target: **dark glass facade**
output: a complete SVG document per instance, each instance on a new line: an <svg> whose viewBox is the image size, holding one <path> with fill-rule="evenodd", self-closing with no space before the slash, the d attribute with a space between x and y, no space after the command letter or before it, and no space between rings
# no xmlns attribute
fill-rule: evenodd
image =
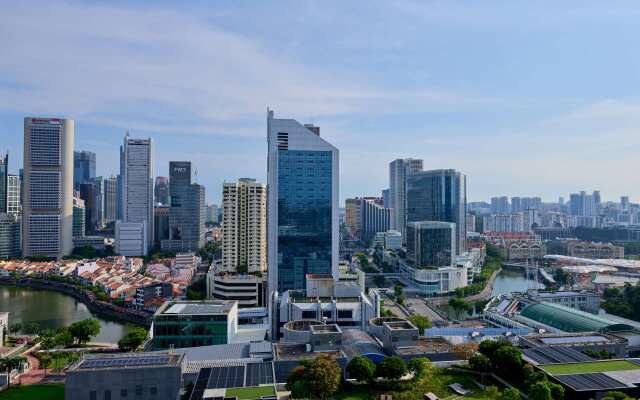
<svg viewBox="0 0 640 400"><path fill-rule="evenodd" d="M80 184L85 183L92 179L96 177L96 154L92 152L88 151L74 151L74 188L77 190Z"/></svg>
<svg viewBox="0 0 640 400"><path fill-rule="evenodd" d="M4 157L0 157L0 213L7 213L8 209L8 154Z"/></svg>
<svg viewBox="0 0 640 400"><path fill-rule="evenodd" d="M331 274L332 270L332 152L326 151L278 150L278 289L282 292L291 289L302 289L306 287L305 278L307 273L322 274Z"/></svg>
<svg viewBox="0 0 640 400"><path fill-rule="evenodd" d="M154 317L153 326L153 346L155 350L167 349L171 347L176 348L193 347L222 344L228 344L228 339L227 334L228 330L227 319L227 315L163 315Z"/></svg>
<svg viewBox="0 0 640 400"><path fill-rule="evenodd" d="M456 254L460 254L465 250L466 236L466 181L464 175L454 170L436 170L415 173L407 178L407 222L424 221L438 221L456 223Z"/></svg>
<svg viewBox="0 0 640 400"><path fill-rule="evenodd" d="M431 266L435 267L448 266L452 265L455 254L456 243L455 236L455 224L440 222L411 222L407 224L407 259L416 267L424 267Z"/></svg>

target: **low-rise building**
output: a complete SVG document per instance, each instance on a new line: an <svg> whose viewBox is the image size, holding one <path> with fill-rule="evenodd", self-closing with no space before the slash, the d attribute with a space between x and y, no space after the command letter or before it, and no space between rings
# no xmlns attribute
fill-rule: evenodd
<svg viewBox="0 0 640 400"><path fill-rule="evenodd" d="M590 242L578 241L571 241L567 243L567 252L569 256L592 259L624 259L624 247L616 246L611 243Z"/></svg>
<svg viewBox="0 0 640 400"><path fill-rule="evenodd" d="M232 274L219 272L213 270L207 273L207 294L209 299L216 300L230 300L237 301L240 308L253 307L261 307L266 306L267 302L266 298L267 294L267 284L266 277L261 275L239 274Z"/></svg>

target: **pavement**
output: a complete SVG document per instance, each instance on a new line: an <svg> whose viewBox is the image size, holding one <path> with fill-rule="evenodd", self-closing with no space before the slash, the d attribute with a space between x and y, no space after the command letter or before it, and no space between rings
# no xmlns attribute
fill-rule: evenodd
<svg viewBox="0 0 640 400"><path fill-rule="evenodd" d="M431 321L446 321L443 317L434 311L423 299L419 298L407 298L406 301L408 308L416 314L421 315L427 317ZM386 300L385 303L386 306Z"/></svg>

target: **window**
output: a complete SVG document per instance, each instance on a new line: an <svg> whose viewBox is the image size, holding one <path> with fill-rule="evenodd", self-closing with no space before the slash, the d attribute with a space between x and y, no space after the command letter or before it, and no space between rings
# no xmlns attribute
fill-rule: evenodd
<svg viewBox="0 0 640 400"><path fill-rule="evenodd" d="M302 318L305 319L315 319L316 317L316 312L314 311L302 311Z"/></svg>
<svg viewBox="0 0 640 400"><path fill-rule="evenodd" d="M338 318L352 318L352 314L353 314L352 310L338 310Z"/></svg>
<svg viewBox="0 0 640 400"><path fill-rule="evenodd" d="M111 390L105 390L104 393L104 400L111 400Z"/></svg>
<svg viewBox="0 0 640 400"><path fill-rule="evenodd" d="M140 385L136 385L135 392L136 396L142 396L143 392L142 386Z"/></svg>
<svg viewBox="0 0 640 400"><path fill-rule="evenodd" d="M97 400L97 392L95 390L91 390L93 391L90 391L89 395L89 399L92 400Z"/></svg>
<svg viewBox="0 0 640 400"><path fill-rule="evenodd" d="M157 387L151 387L150 390L150 395L154 396L157 395Z"/></svg>
<svg viewBox="0 0 640 400"><path fill-rule="evenodd" d="M120 397L128 397L128 394L127 389L121 389Z"/></svg>

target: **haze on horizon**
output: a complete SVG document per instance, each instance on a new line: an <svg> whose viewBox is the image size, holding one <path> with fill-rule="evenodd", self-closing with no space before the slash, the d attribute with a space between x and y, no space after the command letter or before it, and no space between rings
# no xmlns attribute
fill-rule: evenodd
<svg viewBox="0 0 640 400"><path fill-rule="evenodd" d="M222 182L248 176L266 182L266 108L273 108L277 116L320 125L322 135L340 149L340 198L377 194L388 185L388 162L400 157L424 158L425 169L454 168L468 175L468 201L486 200L495 195L542 196L546 202L579 190L600 190L605 201L629 194L634 202L640 201L637 173L637 150L640 146L640 53L638 47L640 8L636 2L554 1L524 2L491 1L476 3L429 1L382 2L294 1L275 3L240 1L151 2L61 1L25 1L4 3L0 19L0 148L10 151L10 171L15 173L22 164L23 117L40 115L65 116L76 120L75 149L96 151L98 175L118 173L118 148L127 129L135 137L154 137L156 145L156 175L167 175L169 160L190 160L198 171L198 182L206 186L208 201L220 201Z"/></svg>

